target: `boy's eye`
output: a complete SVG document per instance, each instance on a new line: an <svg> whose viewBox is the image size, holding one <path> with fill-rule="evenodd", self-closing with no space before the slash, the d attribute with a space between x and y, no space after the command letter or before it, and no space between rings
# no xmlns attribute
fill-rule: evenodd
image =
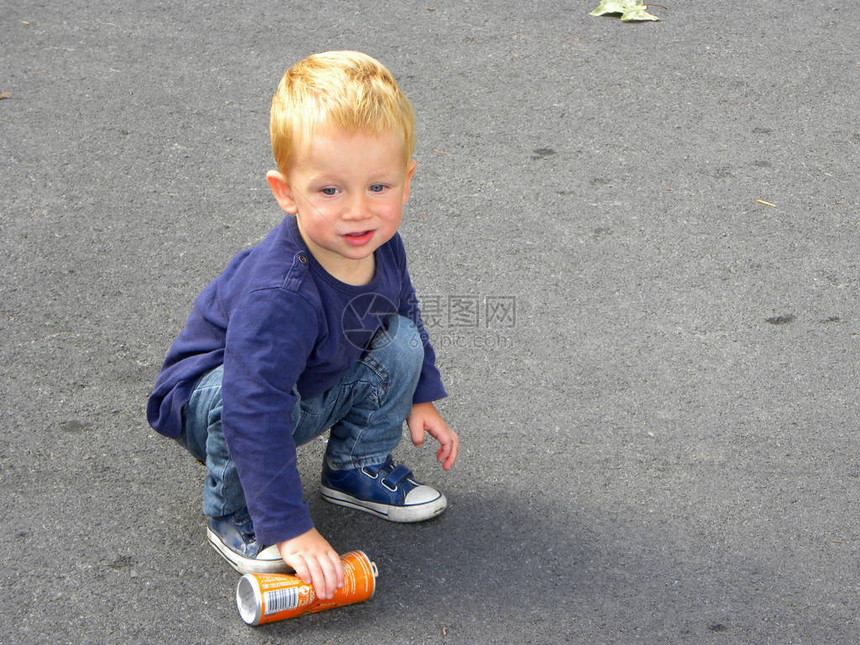
<svg viewBox="0 0 860 645"><path fill-rule="evenodd" d="M378 192L376 193L382 192L385 188L386 187L382 184L374 184L370 186L370 190L373 192Z"/></svg>
<svg viewBox="0 0 860 645"><path fill-rule="evenodd" d="M324 195L331 196L335 195L337 193L337 189L333 187L326 187L322 189L321 190L321 191Z"/></svg>

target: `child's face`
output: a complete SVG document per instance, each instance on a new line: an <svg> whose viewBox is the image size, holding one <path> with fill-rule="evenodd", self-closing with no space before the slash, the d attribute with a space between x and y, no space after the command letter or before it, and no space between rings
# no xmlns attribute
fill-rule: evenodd
<svg viewBox="0 0 860 645"><path fill-rule="evenodd" d="M407 203L415 161L405 164L402 139L394 132L375 135L334 131L314 136L309 147L297 155L284 181L284 199L278 198L283 209L297 214L299 231L312 254L330 273L348 282L351 275L359 275L366 271L376 249L394 236L401 222L403 206Z"/></svg>

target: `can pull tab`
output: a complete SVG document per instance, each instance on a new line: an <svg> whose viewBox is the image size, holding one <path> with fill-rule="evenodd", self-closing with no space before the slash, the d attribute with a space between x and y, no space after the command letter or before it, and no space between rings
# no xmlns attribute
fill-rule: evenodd
<svg viewBox="0 0 860 645"><path fill-rule="evenodd" d="M371 561L370 564L371 570L374 577L375 579L379 575L377 566L375 562Z"/></svg>

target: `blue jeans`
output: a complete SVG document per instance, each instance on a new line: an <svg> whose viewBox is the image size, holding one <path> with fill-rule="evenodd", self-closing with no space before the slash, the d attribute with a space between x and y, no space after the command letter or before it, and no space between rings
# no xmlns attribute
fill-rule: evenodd
<svg viewBox="0 0 860 645"><path fill-rule="evenodd" d="M413 396L423 364L423 344L417 329L410 319L394 315L371 341L370 349L346 372L335 386L321 395L305 400L300 398L292 413L293 437L296 445L304 444L330 429L325 458L333 468L354 468L381 464L400 441L403 423L411 409ZM208 473L204 484L203 511L206 516L221 517L246 509L244 493L222 431L221 423L223 366L219 366L201 377L183 411L183 429L176 440L207 467Z"/></svg>

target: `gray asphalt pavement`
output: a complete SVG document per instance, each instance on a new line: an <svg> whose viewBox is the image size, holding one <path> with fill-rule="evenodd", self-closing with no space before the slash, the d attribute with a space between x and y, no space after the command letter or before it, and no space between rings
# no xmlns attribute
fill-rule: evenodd
<svg viewBox="0 0 860 645"><path fill-rule="evenodd" d="M404 2L47 2L0 0L0 518L0 643L469 643L647 643L840 644L860 642L860 399L860 194L857 169L860 145L860 11L856 2L667 2L650 8L662 21L642 25L588 16L598 0L542 0L534 3ZM449 496L450 508L438 521L398 527L318 501L320 442L299 455L316 525L341 552L363 548L380 567L378 591L370 602L256 629L242 624L232 598L238 578L205 543L200 465L145 424L144 404L161 362L198 292L237 251L258 241L281 217L263 179L272 163L267 130L269 100L284 69L310 52L355 48L379 57L396 75L418 112L418 168L402 233L450 397L440 407L464 442L460 461L450 474L436 466L432 449L402 444L397 456Z"/></svg>

